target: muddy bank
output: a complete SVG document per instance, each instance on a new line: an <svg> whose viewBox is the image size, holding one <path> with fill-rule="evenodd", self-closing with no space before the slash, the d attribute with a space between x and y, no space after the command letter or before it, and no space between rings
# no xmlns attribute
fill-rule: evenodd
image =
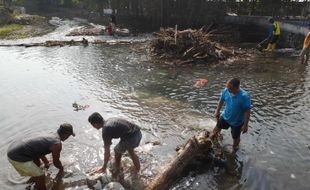
<svg viewBox="0 0 310 190"><path fill-rule="evenodd" d="M48 33L54 30L56 26L49 24L48 19L44 17L36 15L21 14L17 15L13 14L13 12L9 12L11 11L3 9L0 11L5 10L5 12L1 13L0 18L0 39L16 39L27 38L36 36L40 36Z"/></svg>

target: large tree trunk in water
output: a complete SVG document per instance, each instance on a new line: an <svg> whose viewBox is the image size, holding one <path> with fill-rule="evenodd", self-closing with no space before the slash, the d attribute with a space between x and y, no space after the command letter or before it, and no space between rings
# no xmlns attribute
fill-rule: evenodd
<svg viewBox="0 0 310 190"><path fill-rule="evenodd" d="M177 179L181 177L183 172L195 157L199 156L202 154L207 155L210 150L212 146L212 143L210 137L210 133L206 132L208 133L201 133L195 136L188 140L186 144L177 151L177 155L172 159L170 163L166 164L165 170L158 174L156 178L150 183L146 189L149 190L161 190L168 189Z"/></svg>

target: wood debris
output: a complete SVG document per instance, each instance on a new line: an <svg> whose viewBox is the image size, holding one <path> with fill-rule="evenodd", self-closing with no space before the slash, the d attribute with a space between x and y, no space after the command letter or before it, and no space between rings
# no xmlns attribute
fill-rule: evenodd
<svg viewBox="0 0 310 190"><path fill-rule="evenodd" d="M154 38L151 43L151 49L153 57L166 60L174 60L177 64L181 64L192 63L200 61L209 62L215 62L221 60L225 60L236 55L235 51L224 47L217 43L211 40L213 36L212 32L209 32L203 28L196 30L190 29L179 31L173 28L166 28L168 29L161 28L159 32L154 32Z"/></svg>

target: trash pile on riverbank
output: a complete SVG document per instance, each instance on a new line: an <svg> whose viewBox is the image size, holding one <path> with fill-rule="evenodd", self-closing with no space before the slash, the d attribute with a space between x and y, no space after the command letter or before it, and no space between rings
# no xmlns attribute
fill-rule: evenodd
<svg viewBox="0 0 310 190"><path fill-rule="evenodd" d="M181 31L176 30L172 28L165 29L161 28L159 32L154 33L155 38L151 41L151 50L153 57L159 58L160 60L171 61L178 65L181 64L200 62L202 61L207 63L214 62L227 59L236 55L236 51L224 47L217 43L211 40L212 33L208 32L203 28L196 30L189 29Z"/></svg>

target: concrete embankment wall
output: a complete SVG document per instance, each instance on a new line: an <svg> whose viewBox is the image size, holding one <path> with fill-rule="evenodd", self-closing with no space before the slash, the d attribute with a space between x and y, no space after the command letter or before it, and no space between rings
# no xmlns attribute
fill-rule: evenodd
<svg viewBox="0 0 310 190"><path fill-rule="evenodd" d="M224 19L225 24L229 24L238 25L240 29L239 31L241 32L240 37L245 36L249 36L249 33L252 33L253 38L258 42L266 37L267 37L269 24L268 19L270 17L254 16L226 16ZM298 49L302 49L303 41L305 36L308 32L307 23L299 21L301 22L292 23L288 20L280 20L279 23L281 30L281 37L279 41L279 47L290 47Z"/></svg>

